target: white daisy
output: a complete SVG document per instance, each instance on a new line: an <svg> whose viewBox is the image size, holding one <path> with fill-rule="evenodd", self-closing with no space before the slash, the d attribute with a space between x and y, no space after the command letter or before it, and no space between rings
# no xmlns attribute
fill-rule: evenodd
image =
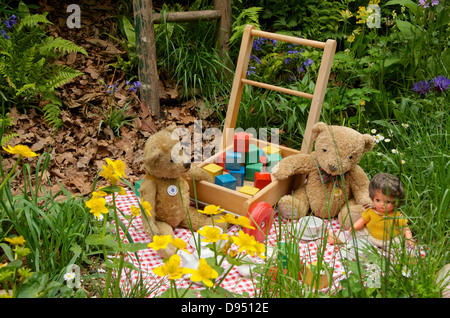
<svg viewBox="0 0 450 318"><path fill-rule="evenodd" d="M406 123L404 123L401 125L405 128L408 128L410 126Z"/></svg>
<svg viewBox="0 0 450 318"><path fill-rule="evenodd" d="M74 279L75 277L75 275L74 274L69 272L70 273L66 273L63 277L64 277L64 280L68 281Z"/></svg>
<svg viewBox="0 0 450 318"><path fill-rule="evenodd" d="M374 134L378 131L376 129L372 129L371 132L373 134Z"/></svg>
<svg viewBox="0 0 450 318"><path fill-rule="evenodd" d="M390 151L394 154L397 154L399 152L395 149L393 149Z"/></svg>
<svg viewBox="0 0 450 318"><path fill-rule="evenodd" d="M391 140L388 138L386 138L385 141L387 143L389 143Z"/></svg>

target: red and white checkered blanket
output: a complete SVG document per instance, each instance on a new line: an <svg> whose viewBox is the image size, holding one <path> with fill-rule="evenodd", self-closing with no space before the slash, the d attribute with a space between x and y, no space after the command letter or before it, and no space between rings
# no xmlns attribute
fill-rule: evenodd
<svg viewBox="0 0 450 318"><path fill-rule="evenodd" d="M142 279L148 286L151 293L148 297L154 297L165 291L171 285L168 281L160 278L153 273L151 269L164 265L162 258L151 247L137 252L138 260L135 255L131 253L124 260L130 262L136 267L140 269L140 271L125 269L122 274L121 281L122 290L125 292ZM247 293L250 298L255 295L255 281L248 277L244 277L240 275L236 267L234 267L222 282L221 287L234 293L239 294ZM131 215L131 205L138 206L138 199L132 191L127 190L127 195L118 195L115 200L117 207L122 213L119 213L119 217L126 227L129 225L128 220L121 215ZM321 239L314 241L301 241L299 248L300 256L306 264L308 264L317 260L317 255L323 248ZM339 260L339 254L337 246L326 244L325 252L322 260L334 269L334 278L339 278L342 274L342 265ZM140 242L145 243L150 242L150 240L143 230L142 222L140 218L134 218L128 232L134 243ZM268 239L267 246L271 247L276 246L279 230L279 226L288 226L291 221L283 219L279 220L277 211L275 209L273 224ZM188 250L191 254L195 252L194 248L188 243L192 235L190 230L177 228L174 232L176 237L183 239L188 245ZM179 288L187 288L191 283L188 277L176 280L176 283ZM335 232L339 231L340 226L336 219L329 222L325 221L326 225L331 227ZM235 225L231 225L226 232L230 235L235 234L239 228ZM195 283L191 288L201 290L203 286ZM111 202L111 197L108 196L106 201ZM223 265L226 267L230 265L225 261ZM128 242L126 236L123 241ZM153 284L156 290L151 289ZM263 261L258 258L257 262ZM124 233L121 233L122 238Z"/></svg>

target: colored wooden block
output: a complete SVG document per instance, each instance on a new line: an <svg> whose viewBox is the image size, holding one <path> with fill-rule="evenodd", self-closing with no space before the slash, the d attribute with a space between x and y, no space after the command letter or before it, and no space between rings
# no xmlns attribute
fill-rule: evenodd
<svg viewBox="0 0 450 318"><path fill-rule="evenodd" d="M237 181L235 177L234 177L230 174L223 174L215 177L215 184L234 190L236 190Z"/></svg>
<svg viewBox="0 0 450 318"><path fill-rule="evenodd" d="M224 168L228 170L240 170L241 163L243 162L242 155L242 153L238 152L227 151L225 157L225 164Z"/></svg>
<svg viewBox="0 0 450 318"><path fill-rule="evenodd" d="M261 190L262 189L266 186L271 183L271 174L262 172L263 173L257 172L256 172L254 176L254 186L257 188Z"/></svg>
<svg viewBox="0 0 450 318"><path fill-rule="evenodd" d="M242 187L239 191L239 192L253 196L254 195L260 190L257 188L245 185L245 186Z"/></svg>
<svg viewBox="0 0 450 318"><path fill-rule="evenodd" d="M245 180L253 181L254 179L254 174L257 172L262 172L263 168L263 164L261 163L258 163L254 164L246 165L245 176Z"/></svg>
<svg viewBox="0 0 450 318"><path fill-rule="evenodd" d="M268 146L263 149L264 151L267 155L272 154L280 154L280 149L276 147L272 146Z"/></svg>
<svg viewBox="0 0 450 318"><path fill-rule="evenodd" d="M257 163L259 162L260 154L260 149L255 145L250 143L248 152L244 155L246 156L245 164L252 164Z"/></svg>
<svg viewBox="0 0 450 318"><path fill-rule="evenodd" d="M203 167L203 169L207 171L213 178L214 180L216 176L223 174L223 167L216 164L209 164Z"/></svg>
<svg viewBox="0 0 450 318"><path fill-rule="evenodd" d="M268 161L266 167L266 172L271 172L271 170L278 162L282 160L282 156L279 154L271 154L267 155L267 157Z"/></svg>
<svg viewBox="0 0 450 318"><path fill-rule="evenodd" d="M259 161L259 162L263 164L263 172L266 172L267 168L268 160L267 156L260 156Z"/></svg>
<svg viewBox="0 0 450 318"><path fill-rule="evenodd" d="M219 155L216 159L216 164L224 168L225 167L225 163L226 157L225 159L226 153L227 152L223 152L223 153Z"/></svg>
<svg viewBox="0 0 450 318"><path fill-rule="evenodd" d="M233 137L234 141L234 151L237 152L243 153L247 153L249 149L249 143L250 145L249 139L250 141L251 134L243 132L237 132L239 133L235 133Z"/></svg>
<svg viewBox="0 0 450 318"><path fill-rule="evenodd" d="M237 182L237 186L242 186L244 185L245 171L245 167L243 166L241 166L239 170L230 170L229 173L230 174L235 178Z"/></svg>

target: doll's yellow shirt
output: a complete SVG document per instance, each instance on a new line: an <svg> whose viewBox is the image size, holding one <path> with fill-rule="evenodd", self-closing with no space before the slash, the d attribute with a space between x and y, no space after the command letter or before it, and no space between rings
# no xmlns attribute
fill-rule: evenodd
<svg viewBox="0 0 450 318"><path fill-rule="evenodd" d="M382 216L378 214L374 209L368 209L362 213L362 217L367 221L366 226L372 236L377 239L384 240L389 239L392 232L396 236L401 233L403 227L407 225L407 220L403 217L401 213L395 211L393 216ZM394 222L395 220L395 225L392 229Z"/></svg>

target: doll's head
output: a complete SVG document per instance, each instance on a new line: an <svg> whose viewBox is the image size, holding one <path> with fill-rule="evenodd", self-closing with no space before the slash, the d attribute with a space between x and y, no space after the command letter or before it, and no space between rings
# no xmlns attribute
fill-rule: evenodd
<svg viewBox="0 0 450 318"><path fill-rule="evenodd" d="M379 173L373 177L369 184L369 195L373 202L375 207L375 210L382 213L386 212L390 212L399 207L403 203L404 195L404 190L402 185L399 179L391 174L385 173Z"/></svg>

